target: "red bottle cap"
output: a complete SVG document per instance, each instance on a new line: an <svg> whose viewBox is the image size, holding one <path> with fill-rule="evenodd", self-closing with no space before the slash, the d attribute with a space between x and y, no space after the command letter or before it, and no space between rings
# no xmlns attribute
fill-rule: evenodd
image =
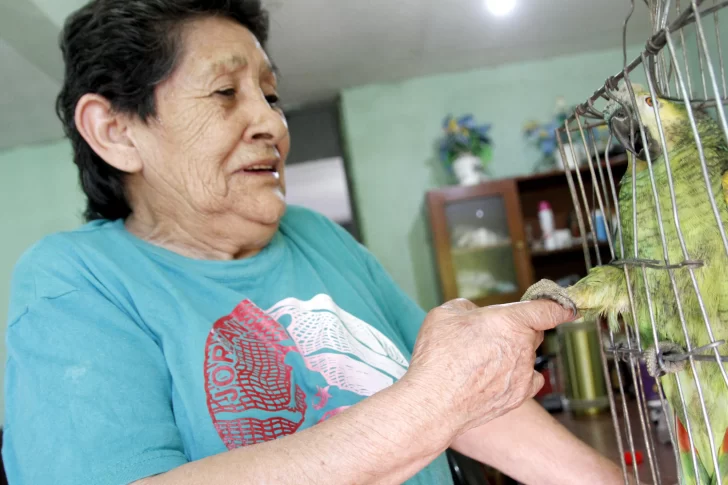
<svg viewBox="0 0 728 485"><path fill-rule="evenodd" d="M539 211L546 210L550 210L551 208L551 207L548 201L540 201L539 204Z"/></svg>
<svg viewBox="0 0 728 485"><path fill-rule="evenodd" d="M626 465L631 465L633 464L633 460L631 452L624 452L624 457ZM639 451L635 451L635 460L638 465L640 465L643 461L643 456L641 452Z"/></svg>

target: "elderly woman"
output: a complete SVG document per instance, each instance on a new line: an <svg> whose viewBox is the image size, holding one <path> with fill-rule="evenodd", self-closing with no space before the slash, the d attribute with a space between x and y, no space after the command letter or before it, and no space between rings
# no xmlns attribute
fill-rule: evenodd
<svg viewBox="0 0 728 485"><path fill-rule="evenodd" d="M426 314L401 291L368 251L323 216L285 204L285 162L290 144L285 119L278 105L276 74L265 52L268 18L257 2L248 0L94 0L68 18L61 37L66 73L57 108L73 147L87 204L87 223L81 229L49 236L24 253L14 272L7 339L6 422L3 455L11 484L279 484L452 483L444 451L451 447L529 484L621 484L619 469L570 435L530 399L543 383L532 367L542 331L574 317L555 303L542 301L487 308L456 300Z"/></svg>

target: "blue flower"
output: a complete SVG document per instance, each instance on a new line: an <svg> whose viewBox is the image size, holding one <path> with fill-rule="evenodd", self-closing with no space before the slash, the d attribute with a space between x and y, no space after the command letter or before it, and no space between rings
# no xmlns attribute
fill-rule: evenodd
<svg viewBox="0 0 728 485"><path fill-rule="evenodd" d="M551 138L550 139L546 139L542 141L541 145L541 149L544 153L549 154L553 153L556 149L556 144L555 139Z"/></svg>
<svg viewBox="0 0 728 485"><path fill-rule="evenodd" d="M463 116L462 116L457 120L457 124L461 126L463 126L469 129L473 127L475 125L473 116L472 114L468 114Z"/></svg>
<svg viewBox="0 0 728 485"><path fill-rule="evenodd" d="M491 125L489 124L485 125L483 125L474 127L473 126L472 131L474 131L481 135L481 137L486 138L487 138L488 134L489 129L490 131Z"/></svg>
<svg viewBox="0 0 728 485"><path fill-rule="evenodd" d="M449 163L455 157L461 153L467 152L476 153L485 153L483 148L488 146L492 143L488 135L491 124L477 125L472 114L468 114L455 118L451 115L444 117L442 127L445 136L440 140L438 148L439 155L443 162Z"/></svg>

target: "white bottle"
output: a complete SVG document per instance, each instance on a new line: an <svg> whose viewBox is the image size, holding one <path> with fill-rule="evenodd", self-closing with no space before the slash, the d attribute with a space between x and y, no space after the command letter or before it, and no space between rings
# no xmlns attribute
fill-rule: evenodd
<svg viewBox="0 0 728 485"><path fill-rule="evenodd" d="M554 215L550 205L547 201L541 201L539 204L539 208L538 215L542 237L544 243L544 247L549 250L555 249L555 241L553 237L555 228Z"/></svg>

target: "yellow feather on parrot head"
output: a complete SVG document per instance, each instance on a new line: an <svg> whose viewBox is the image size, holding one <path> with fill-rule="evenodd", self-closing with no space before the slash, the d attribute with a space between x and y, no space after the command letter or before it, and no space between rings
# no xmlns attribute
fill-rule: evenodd
<svg viewBox="0 0 728 485"><path fill-rule="evenodd" d="M625 84L617 91L610 92L615 99L610 101L605 108L605 118L611 132L620 142L630 154L630 160L636 157L638 170L647 168L646 164L648 160L653 164L663 160L663 153L662 140L655 111L659 112L659 117L665 137L665 144L669 154L674 148L675 138L667 135L676 128L683 129L688 119L686 110L683 102L657 97L652 97L648 90L638 84L632 84L635 104ZM642 139L639 126L640 119L644 127L645 140Z"/></svg>

